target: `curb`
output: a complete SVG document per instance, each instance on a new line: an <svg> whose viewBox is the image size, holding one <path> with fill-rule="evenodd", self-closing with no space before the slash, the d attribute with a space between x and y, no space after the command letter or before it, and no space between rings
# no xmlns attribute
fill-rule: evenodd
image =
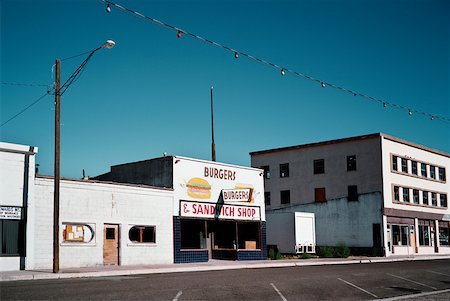
<svg viewBox="0 0 450 301"><path fill-rule="evenodd" d="M445 259L450 259L450 255L446 256L433 256L415 257L393 258L357 259L343 260L305 261L273 261L258 263L248 263L232 265L200 266L167 267L159 268L134 269L126 270L101 271L85 272L78 272L59 273L45 272L23 271L23 274L9 275L5 272L0 275L0 282L38 280L64 279L77 278L89 278L115 276L124 276L148 274L162 274L173 273L194 272L227 270L246 269L277 268L293 267L312 266L337 265L356 264L388 263L390 262L413 261L434 260Z"/></svg>

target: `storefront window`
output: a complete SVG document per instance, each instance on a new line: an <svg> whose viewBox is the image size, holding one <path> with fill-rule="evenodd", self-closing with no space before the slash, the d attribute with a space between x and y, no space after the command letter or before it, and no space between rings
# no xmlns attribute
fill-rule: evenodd
<svg viewBox="0 0 450 301"><path fill-rule="evenodd" d="M238 223L238 236L239 240L238 245L238 249L260 249L260 244L259 246L260 238L260 224L258 223L244 222L246 223Z"/></svg>
<svg viewBox="0 0 450 301"><path fill-rule="evenodd" d="M63 242L76 242L87 243L92 241L94 237L94 231L90 225L82 224L63 224Z"/></svg>
<svg viewBox="0 0 450 301"><path fill-rule="evenodd" d="M197 220L181 219L181 249L206 249L206 241L205 222L201 220Z"/></svg>
<svg viewBox="0 0 450 301"><path fill-rule="evenodd" d="M23 238L23 225L22 221L18 220L0 220L0 242L1 244L0 255L23 255L24 252L22 236Z"/></svg>
<svg viewBox="0 0 450 301"><path fill-rule="evenodd" d="M129 238L131 242L138 243L155 243L156 239L155 235L156 230L154 226L134 226L130 228L129 233Z"/></svg>
<svg viewBox="0 0 450 301"><path fill-rule="evenodd" d="M409 228L408 226L398 225L392 225L392 231L393 245L402 246L407 246L408 244L408 238Z"/></svg>
<svg viewBox="0 0 450 301"><path fill-rule="evenodd" d="M429 246L430 244L430 227L428 226L419 226L419 245L424 246Z"/></svg>
<svg viewBox="0 0 450 301"><path fill-rule="evenodd" d="M215 223L214 232L214 249L237 249L236 238L236 223L229 221L219 221Z"/></svg>
<svg viewBox="0 0 450 301"><path fill-rule="evenodd" d="M439 230L439 241L441 246L449 246L450 244L450 228L448 227L440 227Z"/></svg>

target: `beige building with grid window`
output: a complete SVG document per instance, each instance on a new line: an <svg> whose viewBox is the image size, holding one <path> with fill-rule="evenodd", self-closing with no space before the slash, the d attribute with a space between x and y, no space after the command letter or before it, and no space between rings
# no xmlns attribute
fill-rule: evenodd
<svg viewBox="0 0 450 301"><path fill-rule="evenodd" d="M318 246L333 246L344 242L355 253L363 253L383 255L450 254L449 238L450 230L450 211L448 205L448 197L450 190L450 184L447 179L447 173L450 166L450 154L381 133L288 147L259 151L250 153L252 166L264 169L266 213L267 215L290 211L313 212L316 216L316 233ZM271 244L271 239L268 233L267 244ZM270 234L270 223L266 228Z"/></svg>

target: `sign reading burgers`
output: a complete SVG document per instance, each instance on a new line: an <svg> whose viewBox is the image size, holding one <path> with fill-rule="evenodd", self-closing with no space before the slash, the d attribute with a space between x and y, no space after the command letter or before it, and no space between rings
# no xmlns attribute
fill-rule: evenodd
<svg viewBox="0 0 450 301"><path fill-rule="evenodd" d="M190 197L198 199L209 199L211 196L211 185L205 180L201 178L191 178L188 182L186 186L187 188L187 192Z"/></svg>

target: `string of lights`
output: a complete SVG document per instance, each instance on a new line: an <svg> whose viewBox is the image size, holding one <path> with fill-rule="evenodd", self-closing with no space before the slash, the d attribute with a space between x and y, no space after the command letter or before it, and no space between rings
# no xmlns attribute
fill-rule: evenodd
<svg viewBox="0 0 450 301"><path fill-rule="evenodd" d="M323 88L332 88L359 98L376 103L383 106L385 108L391 108L401 110L407 112L410 116L414 114L421 115L430 119L431 120L438 120L450 124L450 118L437 114L433 114L402 105L397 104L389 101L373 97L369 95L350 89L307 75L289 68L285 67L236 49L198 35L178 27L148 16L108 0L99 0L106 5L106 12L110 13L112 7L118 10L138 17L150 22L175 31L178 38L182 38L183 35L199 40L207 44L223 49L232 53L237 60L241 56L246 58L271 67L277 69L283 77L287 73L289 73L308 80L318 84Z"/></svg>

